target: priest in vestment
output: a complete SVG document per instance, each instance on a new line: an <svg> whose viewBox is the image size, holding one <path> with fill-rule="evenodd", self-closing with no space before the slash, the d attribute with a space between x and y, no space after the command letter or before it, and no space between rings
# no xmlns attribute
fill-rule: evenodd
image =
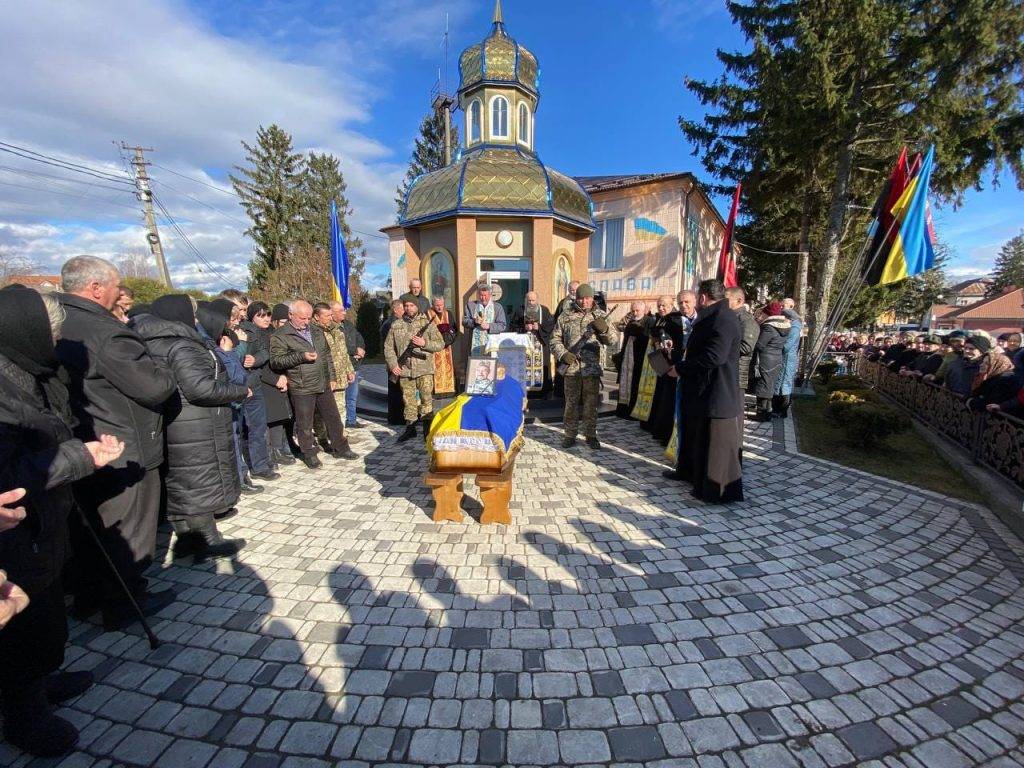
<svg viewBox="0 0 1024 768"><path fill-rule="evenodd" d="M542 397L546 397L553 387L553 377L552 373L553 365L549 345L550 337L555 325L555 317L548 308L539 303L538 294L534 291L529 291L525 297L525 303L521 311L516 314L513 324L513 332L530 334L541 347L543 364L543 384L540 392Z"/></svg>
<svg viewBox="0 0 1024 768"><path fill-rule="evenodd" d="M672 296L664 296L658 299L658 315L652 327L650 335L653 344L662 345L668 353L670 361L673 365L682 359L686 338L686 329L682 313L675 308ZM657 377L649 417L641 423L641 427L652 434L662 445L667 445L671 436L676 410L676 380L666 374Z"/></svg>
<svg viewBox="0 0 1024 768"><path fill-rule="evenodd" d="M724 300L725 290L722 280L701 281L699 292L699 312L688 339L685 358L674 365L668 376L681 379L682 411L682 439L675 471L666 471L665 476L693 483L693 496L711 503L723 503L743 500L741 461L743 430L743 397L738 385L738 371L742 330L739 319Z"/></svg>
<svg viewBox="0 0 1024 768"><path fill-rule="evenodd" d="M435 297L430 308L426 313L428 318L437 328L444 342L445 346L441 351L434 353L434 394L441 397L453 396L456 392L456 381L452 349L457 337L457 330L443 297Z"/></svg>
<svg viewBox="0 0 1024 768"><path fill-rule="evenodd" d="M630 418L637 400L643 366L648 346L650 327L655 319L647 313L647 304L642 301L635 301L631 306L630 312L616 325L621 334L622 344L619 354L618 400L615 414L621 418Z"/></svg>

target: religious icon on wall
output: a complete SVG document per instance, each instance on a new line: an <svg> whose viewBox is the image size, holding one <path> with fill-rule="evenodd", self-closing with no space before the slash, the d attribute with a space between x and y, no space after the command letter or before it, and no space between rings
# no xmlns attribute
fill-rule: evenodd
<svg viewBox="0 0 1024 768"><path fill-rule="evenodd" d="M431 255L428 268L429 272L426 282L429 288L429 298L444 298L446 307L450 310L455 307L454 294L454 267L452 258L447 254L441 251L436 251Z"/></svg>
<svg viewBox="0 0 1024 768"><path fill-rule="evenodd" d="M471 395L494 396L496 389L498 361L490 357L472 356L467 363L466 384L465 393Z"/></svg>
<svg viewBox="0 0 1024 768"><path fill-rule="evenodd" d="M555 290L554 303L556 304L568 295L571 278L571 268L568 259L564 256L560 256L557 262L555 278Z"/></svg>

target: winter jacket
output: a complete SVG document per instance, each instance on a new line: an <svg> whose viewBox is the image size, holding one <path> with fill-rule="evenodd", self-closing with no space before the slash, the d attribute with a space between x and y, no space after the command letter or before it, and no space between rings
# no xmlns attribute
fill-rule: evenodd
<svg viewBox="0 0 1024 768"><path fill-rule="evenodd" d="M392 322L384 342L384 357L389 371L400 364L401 357L406 356L402 362L400 378L417 378L435 373L433 353L444 350L444 342L436 326L423 314L417 314L413 319L404 318ZM422 336L426 343L424 347L412 347L409 355L404 355L410 348L410 339L415 336Z"/></svg>
<svg viewBox="0 0 1024 768"><path fill-rule="evenodd" d="M269 330L261 329L250 321L242 321L239 325L240 329L244 331L247 337L243 357L250 354L254 359L253 365L248 368L247 385L255 390L263 372L269 365L270 354L269 347Z"/></svg>
<svg viewBox="0 0 1024 768"><path fill-rule="evenodd" d="M272 331L268 329L261 329L253 324L253 331L246 330L252 340L254 336L260 337L256 343L261 346L266 348L268 357L267 363L253 369L259 376L259 385L262 389L268 424L275 424L291 419L292 415L290 403L286 392L281 392L277 387L278 378L282 375L271 368L269 360L269 348Z"/></svg>
<svg viewBox="0 0 1024 768"><path fill-rule="evenodd" d="M741 392L747 392L750 385L750 373L754 349L758 339L760 331L759 325L747 307L742 307L734 311L740 322L742 334L740 344L739 375L739 383Z"/></svg>
<svg viewBox="0 0 1024 768"><path fill-rule="evenodd" d="M19 504L26 509L27 517L14 528L0 534L0 567L6 570L10 580L21 587L32 597L53 584L60 576L68 551L68 516L75 510L71 483L94 473L95 466L82 441L74 438L69 422L71 418L66 390L57 382L48 386L49 404L34 377L4 357L0 355L0 489L26 488L27 494Z"/></svg>
<svg viewBox="0 0 1024 768"><path fill-rule="evenodd" d="M327 326L317 326L324 332L331 354L335 368L337 389L343 391L348 388L348 374L356 372L349 356L344 330L338 325L332 322Z"/></svg>
<svg viewBox="0 0 1024 768"><path fill-rule="evenodd" d="M110 434L126 443L123 454L108 466L116 468L138 465L145 469L154 469L162 464L164 444L162 417L164 403L175 391L174 378L165 365L153 359L138 334L96 303L70 294L58 294L66 315L56 350L58 358L68 373L71 410L78 423L75 429L75 435L84 441L96 440L100 434Z"/></svg>
<svg viewBox="0 0 1024 768"><path fill-rule="evenodd" d="M334 363L327 340L322 330L311 322L308 327L313 343L308 342L291 323L287 322L272 333L270 341L271 367L275 372L287 374L289 391L293 394L318 394L329 390L330 382L337 380ZM317 359L312 362L305 361L304 354L308 352L317 352Z"/></svg>
<svg viewBox="0 0 1024 768"><path fill-rule="evenodd" d="M354 370L358 370L362 363L362 359L356 359L357 350L360 349L366 350L366 343L364 337L353 322L347 318L339 326L344 335L347 351Z"/></svg>
<svg viewBox="0 0 1024 768"><path fill-rule="evenodd" d="M801 332L803 325L799 315L793 310L787 309L782 312L786 318L790 320L791 326L784 345L783 367L775 387L775 394L786 396L791 396L799 362L799 351L801 340Z"/></svg>
<svg viewBox="0 0 1024 768"><path fill-rule="evenodd" d="M949 390L965 398L971 394L973 387L973 380L980 370L982 360L969 361L961 355L951 361L946 369L943 384Z"/></svg>
<svg viewBox="0 0 1024 768"><path fill-rule="evenodd" d="M754 393L757 398L770 398L774 395L776 384L782 372L786 342L790 333L791 325L790 320L781 315L767 317L762 323L758 339L754 351L753 363L754 379Z"/></svg>
<svg viewBox="0 0 1024 768"><path fill-rule="evenodd" d="M738 385L738 368L742 333L740 321L724 299L701 309L691 329L685 358L674 365L682 380L682 401L693 417L712 418L735 418L743 414L743 398Z"/></svg>
<svg viewBox="0 0 1024 768"><path fill-rule="evenodd" d="M175 519L225 511L237 502L240 490L232 428L232 404L245 400L247 385L229 383L227 371L210 341L202 338L198 331L180 322L166 321L151 315L140 315L133 321L156 359L166 363L173 372L177 385L176 391L166 405L166 435L167 455L165 480L168 518Z"/></svg>
<svg viewBox="0 0 1024 768"><path fill-rule="evenodd" d="M494 316L487 334L495 334L504 333L508 327L508 323L505 311L502 305L492 299L492 303L494 306ZM478 301L468 301L465 306L462 323L467 333L472 333L476 325L476 320L478 313L482 306Z"/></svg>
<svg viewBox="0 0 1024 768"><path fill-rule="evenodd" d="M943 352L936 352L935 353L923 354L919 356L911 367L912 370L923 375L935 374L941 365L944 358Z"/></svg>
<svg viewBox="0 0 1024 768"><path fill-rule="evenodd" d="M566 352L571 352L577 359L565 369L564 376L601 376L603 372L601 361L601 347L613 344L615 337L614 329L608 325L605 312L595 307L589 310L584 310L575 303L570 308L559 315L550 343L551 352L558 362ZM606 327L605 332L599 332L591 326L598 319L604 320Z"/></svg>

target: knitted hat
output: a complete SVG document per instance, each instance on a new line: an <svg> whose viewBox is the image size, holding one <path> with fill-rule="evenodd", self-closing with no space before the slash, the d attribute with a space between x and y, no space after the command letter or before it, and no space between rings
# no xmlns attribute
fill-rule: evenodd
<svg viewBox="0 0 1024 768"><path fill-rule="evenodd" d="M581 283L577 288L575 293L576 299L587 297L594 297L594 291L592 287L589 283Z"/></svg>
<svg viewBox="0 0 1024 768"><path fill-rule="evenodd" d="M275 322L287 320L289 316L289 309L287 305L283 303L279 303L274 305L271 316L273 322Z"/></svg>
<svg viewBox="0 0 1024 768"><path fill-rule="evenodd" d="M782 303L778 301L773 301L768 303L765 307L765 312L770 316L774 316L781 315L784 307Z"/></svg>
<svg viewBox="0 0 1024 768"><path fill-rule="evenodd" d="M400 298L403 304L409 303L418 305L417 297L411 293L404 293Z"/></svg>
<svg viewBox="0 0 1024 768"><path fill-rule="evenodd" d="M980 335L973 335L967 339L967 343L969 343L977 349L985 353L990 352L993 347L992 341L989 337Z"/></svg>
<svg viewBox="0 0 1024 768"><path fill-rule="evenodd" d="M933 335L930 335L923 338L922 341L923 343L930 344L941 345L942 341L941 337Z"/></svg>

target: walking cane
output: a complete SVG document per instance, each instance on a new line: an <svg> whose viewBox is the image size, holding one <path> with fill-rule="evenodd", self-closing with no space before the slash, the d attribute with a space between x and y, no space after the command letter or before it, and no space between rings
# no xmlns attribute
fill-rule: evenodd
<svg viewBox="0 0 1024 768"><path fill-rule="evenodd" d="M137 616L148 639L151 650L155 650L159 647L160 643L147 621L133 594L126 584L102 543L98 535L82 510L79 506L78 511L84 527L88 530L93 541L96 545L124 593Z"/></svg>

